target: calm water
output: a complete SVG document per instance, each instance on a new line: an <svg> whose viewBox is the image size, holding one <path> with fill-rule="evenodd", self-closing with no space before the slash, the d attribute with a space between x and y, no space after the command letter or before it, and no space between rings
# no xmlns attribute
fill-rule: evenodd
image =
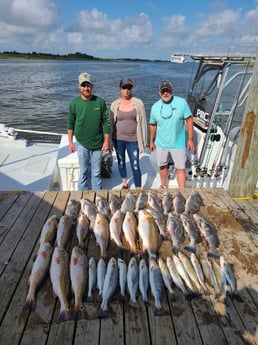
<svg viewBox="0 0 258 345"><path fill-rule="evenodd" d="M147 116L153 103L158 99L158 88L160 81L167 79L171 80L175 88L175 94L186 98L189 88L189 82L193 77L197 63L174 64L167 62L119 62L57 61L0 60L0 74L1 78L0 89L0 122L16 128L53 131L62 133L66 132L66 126L69 101L80 93L77 87L78 81L78 75L82 72L89 72L92 76L94 84L94 93L104 99L109 107L113 100L119 97L119 82L122 77L131 77L135 85L133 92L134 96L141 98L145 105Z"/></svg>
<svg viewBox="0 0 258 345"><path fill-rule="evenodd" d="M147 115L149 114L151 106L158 98L158 84L164 79L172 80L177 94L185 97L188 91L189 79L192 75L193 63L188 63L181 65L172 64L168 62L83 62L71 61L67 62L59 61L26 61L0 60L0 73L1 77L0 92L0 122L12 127L39 130L53 130L59 132L66 132L66 125L69 103L72 98L79 95L78 85L78 75L82 72L89 72L92 76L94 84L94 93L104 99L109 107L113 100L119 97L119 82L122 77L131 77L135 85L133 91L134 96L141 98L145 105Z"/></svg>

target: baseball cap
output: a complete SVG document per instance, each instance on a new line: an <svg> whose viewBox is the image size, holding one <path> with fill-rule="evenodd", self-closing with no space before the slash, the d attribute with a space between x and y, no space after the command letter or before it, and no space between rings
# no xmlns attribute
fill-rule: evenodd
<svg viewBox="0 0 258 345"><path fill-rule="evenodd" d="M161 91L165 89L167 89L172 91L173 89L172 83L170 81L166 80L164 81L162 81L159 86L159 90Z"/></svg>
<svg viewBox="0 0 258 345"><path fill-rule="evenodd" d="M126 86L127 85L131 85L133 88L133 83L131 79L129 78L123 78L120 82L120 87Z"/></svg>
<svg viewBox="0 0 258 345"><path fill-rule="evenodd" d="M79 76L79 83L80 85L84 82L92 83L91 76L91 75L85 72L83 74L82 72Z"/></svg>

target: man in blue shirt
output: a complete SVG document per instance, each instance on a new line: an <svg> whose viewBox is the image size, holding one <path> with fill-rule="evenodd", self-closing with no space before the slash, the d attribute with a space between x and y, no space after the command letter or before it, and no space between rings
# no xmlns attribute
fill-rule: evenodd
<svg viewBox="0 0 258 345"><path fill-rule="evenodd" d="M161 99L154 103L151 109L150 120L150 150L152 151L156 150L160 176L161 188L166 188L167 184L168 169L169 153L174 161L177 174L177 180L179 188L184 188L186 183L185 163L186 161L186 129L187 131L187 148L193 152L194 148L193 136L194 132L193 127L193 120L190 108L184 98L173 95L173 87L170 81L165 80L160 83L159 92Z"/></svg>

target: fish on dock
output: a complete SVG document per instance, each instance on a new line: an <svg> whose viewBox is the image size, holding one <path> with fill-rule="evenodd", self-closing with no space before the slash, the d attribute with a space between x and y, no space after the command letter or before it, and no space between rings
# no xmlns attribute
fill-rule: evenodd
<svg viewBox="0 0 258 345"><path fill-rule="evenodd" d="M187 214L194 214L200 211L201 206L203 206L204 205L203 200L199 192L195 190L193 190L186 199L185 206L185 211L183 211Z"/></svg>
<svg viewBox="0 0 258 345"><path fill-rule="evenodd" d="M129 305L133 308L139 308L139 304L137 300L137 296L139 284L139 269L137 261L135 257L133 255L130 260L128 264L127 275L127 286L129 293L130 297L129 301Z"/></svg>
<svg viewBox="0 0 258 345"><path fill-rule="evenodd" d="M126 263L123 259L119 258L117 259L119 274L119 278L120 296L120 300L122 301L126 301L126 293L127 275L127 267Z"/></svg>
<svg viewBox="0 0 258 345"><path fill-rule="evenodd" d="M106 258L107 254L107 249L109 241L109 223L107 218L102 213L98 212L97 212L94 225L93 230L96 240L96 241L100 248L100 255L104 258Z"/></svg>
<svg viewBox="0 0 258 345"><path fill-rule="evenodd" d="M117 260L113 257L111 257L108 263L107 268L107 269L104 281L102 300L99 313L99 318L105 318L109 316L109 304L110 300L114 294L117 287L118 281L118 274L119 276Z"/></svg>
<svg viewBox="0 0 258 345"><path fill-rule="evenodd" d="M172 301L175 297L175 292L172 286L173 282L173 281L166 263L160 256L158 259L158 263L162 276L163 282L168 291L169 297Z"/></svg>
<svg viewBox="0 0 258 345"><path fill-rule="evenodd" d="M180 191L176 191L173 195L173 207L175 214L179 215L184 212L186 199Z"/></svg>
<svg viewBox="0 0 258 345"><path fill-rule="evenodd" d="M171 212L169 212L167 222L167 232L170 236L173 246L173 252L176 254L179 250L179 245L183 243L185 239L185 235L183 225L179 216Z"/></svg>
<svg viewBox="0 0 258 345"><path fill-rule="evenodd" d="M71 236L72 224L70 217L67 215L63 215L60 219L57 225L56 240L56 245L65 248Z"/></svg>
<svg viewBox="0 0 258 345"><path fill-rule="evenodd" d="M70 320L71 316L71 307L68 301L69 285L70 280L69 273L69 257L67 251L62 247L55 247L52 257L50 268L50 277L53 289L54 295L57 296L60 303L60 311L57 319L57 323L60 323L64 321Z"/></svg>
<svg viewBox="0 0 258 345"><path fill-rule="evenodd" d="M36 259L33 264L31 272L29 279L29 288L25 303L22 310L28 310L26 309L34 310L36 303L36 293L39 288L47 275L50 265L53 249L52 245L48 242L44 242L40 247L38 251Z"/></svg>
<svg viewBox="0 0 258 345"><path fill-rule="evenodd" d="M209 285L214 289L214 294L216 299L218 299L220 297L221 293L221 288L218 284L215 274L213 270L212 265L208 257L200 257L200 261L204 276Z"/></svg>
<svg viewBox="0 0 258 345"><path fill-rule="evenodd" d="M100 257L97 264L97 281L98 297L98 301L102 301L102 297L103 293L104 282L106 271L106 265L105 260L101 257Z"/></svg>
<svg viewBox="0 0 258 345"><path fill-rule="evenodd" d="M86 215L90 222L90 228L92 231L95 223L95 219L97 214L97 209L96 204L92 201L86 198L82 198L80 201L81 209L82 212Z"/></svg>
<svg viewBox="0 0 258 345"><path fill-rule="evenodd" d="M200 262L199 262L198 258L195 253L191 253L190 258L192 264L196 273L198 280L204 291L205 295L209 295L210 293L208 288L205 282L204 274L203 273Z"/></svg>
<svg viewBox="0 0 258 345"><path fill-rule="evenodd" d="M142 242L142 248L143 252L146 250L150 258L152 256L156 257L158 252L158 250L161 244L161 236L155 221L152 215L150 215L147 211L143 210L139 210L138 221L138 230L139 236Z"/></svg>
<svg viewBox="0 0 258 345"><path fill-rule="evenodd" d="M199 232L193 220L189 215L184 212L180 215L181 222L182 220L183 227L188 236L190 242L189 245L185 246L185 249L191 252L196 253L196 244L201 242L202 240Z"/></svg>
<svg viewBox="0 0 258 345"><path fill-rule="evenodd" d="M53 244L56 238L57 227L58 221L58 217L55 215L53 215L49 217L44 224L41 230L40 238L39 243L40 241L40 245L47 242Z"/></svg>
<svg viewBox="0 0 258 345"><path fill-rule="evenodd" d="M162 299L164 291L164 287L163 283L162 274L160 270L159 266L155 258L151 257L149 259L149 280L150 284L151 292L154 298L155 308L154 312L154 316L164 316L170 314L166 311L162 305Z"/></svg>
<svg viewBox="0 0 258 345"><path fill-rule="evenodd" d="M114 241L118 247L122 247L123 245L121 239L122 232L123 218L124 220L123 214L120 209L116 211L112 216L109 223L110 239Z"/></svg>
<svg viewBox="0 0 258 345"><path fill-rule="evenodd" d="M203 289L199 281L195 270L189 257L181 251L179 251L178 256L183 264L186 271L191 280L194 284L194 285L201 294L203 291Z"/></svg>
<svg viewBox="0 0 258 345"><path fill-rule="evenodd" d="M148 296L149 278L149 269L145 259L143 258L141 258L139 265L139 290L142 296L144 304L147 306L149 305Z"/></svg>
<svg viewBox="0 0 258 345"><path fill-rule="evenodd" d="M179 274L183 280L185 284L191 293L194 294L194 288L193 286L187 270L187 266L186 268L180 258L176 255L173 255L173 260L175 264L177 270Z"/></svg>
<svg viewBox="0 0 258 345"><path fill-rule="evenodd" d="M82 212L80 212L80 213L77 220L76 231L76 236L78 241L78 245L79 247L84 248L85 246L85 241L89 232L90 222L87 216Z"/></svg>
<svg viewBox="0 0 258 345"><path fill-rule="evenodd" d="M98 195L96 195L95 203L97 208L97 211L101 213L108 219L110 218L110 210L108 202L106 198L102 196Z"/></svg>
<svg viewBox="0 0 258 345"><path fill-rule="evenodd" d="M219 246L220 242L215 228L205 217L199 214L194 214L193 217L200 231L201 235L206 241L208 244L210 248L208 254L208 256L219 258L219 254L217 250Z"/></svg>
<svg viewBox="0 0 258 345"><path fill-rule="evenodd" d="M222 291L225 302L227 295L227 285L229 284L231 289L230 298L242 303L244 301L243 300L239 293L237 289L236 279L232 268L232 265L225 260L224 256L220 256L220 265L222 272Z"/></svg>
<svg viewBox="0 0 258 345"><path fill-rule="evenodd" d="M87 264L88 264L86 255L80 247L76 246L72 250L70 262L70 276L71 286L74 296L74 305L72 314L71 319L73 320L88 319L88 314L87 314L83 300L86 288L87 278Z"/></svg>
<svg viewBox="0 0 258 345"><path fill-rule="evenodd" d="M96 261L94 257L90 257L88 267L88 289L87 298L87 302L92 302L93 300L93 293L96 287L97 279L97 266Z"/></svg>
<svg viewBox="0 0 258 345"><path fill-rule="evenodd" d="M170 192L166 191L163 195L162 201L163 213L166 216L168 216L169 213L172 212L173 208L173 196Z"/></svg>
<svg viewBox="0 0 258 345"><path fill-rule="evenodd" d="M73 226L76 222L77 218L79 214L80 208L80 202L74 199L70 199L68 202L67 206L65 210L65 215L68 216Z"/></svg>
<svg viewBox="0 0 258 345"><path fill-rule="evenodd" d="M150 191L146 194L148 194L148 206L153 209L158 211L163 214L163 208L161 199L159 197L156 192L152 191Z"/></svg>
<svg viewBox="0 0 258 345"><path fill-rule="evenodd" d="M110 198L109 199L109 207L112 215L118 210L121 208L122 201L120 197L121 196L119 196L115 194L111 194Z"/></svg>
<svg viewBox="0 0 258 345"><path fill-rule="evenodd" d="M166 226L166 217L157 209L150 208L146 208L146 211L150 214L151 214L155 221L159 230L160 234L164 240L167 239Z"/></svg>
<svg viewBox="0 0 258 345"><path fill-rule="evenodd" d="M121 210L123 214L126 214L127 211L129 211L133 212L135 210L136 204L136 195L131 191L129 191L126 195L125 199L123 201L121 206Z"/></svg>
<svg viewBox="0 0 258 345"><path fill-rule="evenodd" d="M135 210L137 214L140 209L145 209L147 207L148 203L148 196L147 192L143 191L141 191L138 196L136 200L136 203Z"/></svg>
<svg viewBox="0 0 258 345"><path fill-rule="evenodd" d="M124 218L122 226L122 228L125 238L128 243L130 247L130 251L135 254L137 250L136 245L137 224L137 220L133 212L131 211L127 211Z"/></svg>
<svg viewBox="0 0 258 345"><path fill-rule="evenodd" d="M189 291L188 290L185 285L183 280L180 275L177 269L174 261L172 257L171 256L167 256L166 263L173 281L177 288L181 290L184 295L186 299L186 300L191 301L192 297L193 299L193 294Z"/></svg>

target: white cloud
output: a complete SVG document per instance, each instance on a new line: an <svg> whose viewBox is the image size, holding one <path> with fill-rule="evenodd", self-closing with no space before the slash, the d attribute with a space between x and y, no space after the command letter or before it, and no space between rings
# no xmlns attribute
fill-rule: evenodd
<svg viewBox="0 0 258 345"><path fill-rule="evenodd" d="M169 58L172 51L190 51L218 46L228 46L234 42L236 48L257 45L258 27L258 7L245 13L241 8L235 11L228 9L225 1L216 0L209 4L212 14L200 14L195 18L190 18L183 14L168 15L162 19L154 17L156 21L154 24L152 17L143 12L128 16L112 18L107 14L95 8L91 10L82 10L69 18L75 20L64 27L60 26L59 11L56 0L0 0L0 41L2 50L37 51L65 54L78 51L100 57L114 57ZM150 0L146 5L146 10L153 14L155 6ZM193 20L198 23L192 25Z"/></svg>
<svg viewBox="0 0 258 345"><path fill-rule="evenodd" d="M33 26L35 30L38 28L46 28L51 27L56 24L56 20L58 12L58 9L54 1L50 0L1 0L0 10L0 20L2 23L6 23L6 25L11 25L19 27L31 27Z"/></svg>
<svg viewBox="0 0 258 345"><path fill-rule="evenodd" d="M225 10L221 12L215 13L211 15L202 15L200 19L199 23L196 28L196 31L200 37L212 37L217 36L232 35L236 30L239 26L240 11Z"/></svg>
<svg viewBox="0 0 258 345"><path fill-rule="evenodd" d="M183 35L187 33L186 21L186 17L182 15L178 14L180 15L175 15L170 17L166 17L162 20L165 24L164 32L170 33L176 36L180 35L184 34Z"/></svg>

